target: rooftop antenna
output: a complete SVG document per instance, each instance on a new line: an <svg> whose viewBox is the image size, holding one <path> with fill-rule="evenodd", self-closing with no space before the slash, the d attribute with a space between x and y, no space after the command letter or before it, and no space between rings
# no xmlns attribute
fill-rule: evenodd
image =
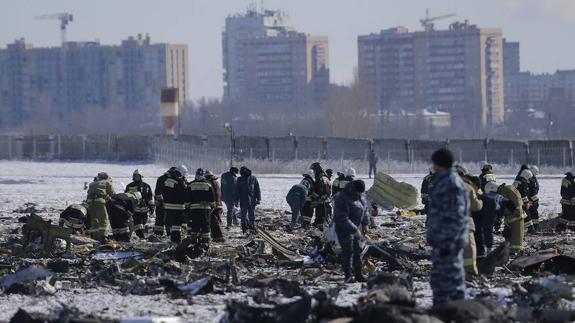
<svg viewBox="0 0 575 323"><path fill-rule="evenodd" d="M420 22L425 31L429 32L434 30L434 21L448 18L457 16L455 15L457 14L448 14L434 17L430 17L429 14L429 10L427 7L425 18L421 19L420 18Z"/></svg>

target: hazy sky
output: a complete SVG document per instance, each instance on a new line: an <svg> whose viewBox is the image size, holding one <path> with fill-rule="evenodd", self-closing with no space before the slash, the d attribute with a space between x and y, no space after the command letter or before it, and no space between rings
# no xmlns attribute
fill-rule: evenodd
<svg viewBox="0 0 575 323"><path fill-rule="evenodd" d="M432 16L455 12L460 20L467 19L482 27L502 27L505 38L521 41L522 69L543 72L575 68L575 0L282 0L264 0L265 7L271 9L279 8L290 14L292 23L299 31L320 35L327 35L330 39L331 73L333 83L347 83L351 80L353 68L357 65L357 35L370 33L398 25L406 26L411 30L420 29L419 20L424 16L425 8L429 7ZM120 40L139 33L149 33L153 42L187 43L189 47L190 63L190 93L193 98L222 96L222 68L221 35L227 15L243 11L252 0L15 0L0 0L0 47L4 46L15 39L23 37L37 47L58 45L60 38L58 21L33 20L36 15L66 12L74 14L76 20L69 25L68 40L99 40L104 44L119 44ZM437 22L437 27L445 28L451 20Z"/></svg>

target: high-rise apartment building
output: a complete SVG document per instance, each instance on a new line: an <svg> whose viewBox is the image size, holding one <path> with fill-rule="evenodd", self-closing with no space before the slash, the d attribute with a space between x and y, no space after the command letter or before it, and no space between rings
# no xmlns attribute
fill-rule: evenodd
<svg viewBox="0 0 575 323"><path fill-rule="evenodd" d="M143 37L139 35L122 42L120 46L104 46L96 42L68 42L65 47L43 48L36 48L22 40L9 44L5 50L0 50L0 106L2 107L0 115L2 126L16 127L24 123L29 117L40 109L48 110L63 119L70 111L94 108L112 108L131 110L148 114L159 119L160 91L162 87L179 87L181 103L187 100L188 75L187 64L188 57L186 45L160 44L151 44L149 36Z"/></svg>
<svg viewBox="0 0 575 323"><path fill-rule="evenodd" d="M248 9L246 13L231 16L226 19L226 25L223 36L224 99L238 101L271 101L291 103L325 99L329 82L329 45L327 37L312 36L296 32L289 25L287 15L280 11L265 10L261 12L254 9Z"/></svg>
<svg viewBox="0 0 575 323"><path fill-rule="evenodd" d="M503 74L503 58L501 30L480 28L466 23L453 23L448 30L410 32L404 27L393 28L377 33L358 37L359 80L366 90L372 102L378 110L392 112L426 110L447 112L451 114L451 127L454 135L475 137L488 135L491 128L503 123L504 119Z"/></svg>
<svg viewBox="0 0 575 323"><path fill-rule="evenodd" d="M508 76L517 75L520 71L520 42L510 42L503 38L503 56L504 76Z"/></svg>

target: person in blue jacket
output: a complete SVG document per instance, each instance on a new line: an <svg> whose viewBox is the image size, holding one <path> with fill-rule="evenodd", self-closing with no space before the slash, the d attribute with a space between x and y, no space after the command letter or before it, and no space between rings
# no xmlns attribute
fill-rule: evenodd
<svg viewBox="0 0 575 323"><path fill-rule="evenodd" d="M346 283L359 282L364 282L365 279L361 271L362 266L361 255L362 250L360 241L364 240L364 233L369 225L369 215L367 211L368 205L364 197L365 187L365 183L361 180L354 180L346 185L343 191L339 193L335 201L334 214L335 229L342 251L341 260Z"/></svg>

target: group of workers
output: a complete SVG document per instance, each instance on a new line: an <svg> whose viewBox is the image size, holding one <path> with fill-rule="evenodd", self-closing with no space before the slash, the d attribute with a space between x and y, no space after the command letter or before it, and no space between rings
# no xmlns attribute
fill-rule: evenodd
<svg viewBox="0 0 575 323"><path fill-rule="evenodd" d="M497 177L491 165L484 165L479 176L474 176L463 166L454 164L453 154L447 149L439 149L431 156L432 166L429 173L423 180L421 190L422 203L426 214L426 231L427 241L432 250L431 282L434 304L463 298L465 293L465 280L477 275L477 258L487 254L494 248L494 233L503 225L503 236L512 253L522 250L525 232L536 235L539 231L539 183L537 177L540 170L535 166L522 165L512 185L497 183ZM126 186L124 193L115 194L111 179L107 173L100 173L87 188L87 199L82 203L69 206L61 215L61 224L89 233L94 239L106 240L109 226L116 241L129 241L133 232L141 239L146 238L146 226L149 215L156 213L153 237L160 238L167 233L171 241L179 243L186 234L203 250L207 250L211 241L225 241L220 224L224 203L227 210L227 230L238 223L238 205L242 231L248 233L255 231L255 209L262 199L258 180L247 167L232 168L221 176L221 185L211 172L198 169L192 182L186 179L187 167L180 166L171 168L157 179L155 190L143 181L143 174L137 169L133 174L133 182ZM361 257L362 242L378 210L376 204L368 202L365 196L366 186L362 180L356 179L356 171L350 167L338 173L332 182L333 171L316 162L312 164L299 183L289 190L286 199L292 214L290 229L315 227L321 229L332 222L341 248L341 262L346 282L363 282ZM562 213L556 230L575 229L575 168L562 179L561 194ZM372 152L370 159L377 161L377 156Z"/></svg>
<svg viewBox="0 0 575 323"><path fill-rule="evenodd" d="M188 181L186 177L188 172L187 167L183 166L172 167L157 179L155 189L143 181L143 173L138 170L134 171L131 183L126 186L124 193L115 193L112 183L112 178L106 173L99 173L92 183L87 186L87 198L83 203L69 205L60 215L60 224L88 234L96 240L105 241L108 237L110 228L114 240L129 242L133 233L141 239L149 238L155 240L160 239L167 234L172 242L179 243L186 236L204 251L208 250L210 241L223 242L224 238L221 226L224 202L227 208L227 229L238 224L236 208L240 208L239 215L243 232L253 231L255 227L255 207L262 201L258 180L246 166L239 168L233 167L222 175L221 185L216 176L208 170L197 169L193 180ZM155 214L153 235L146 238L148 216Z"/></svg>
<svg viewBox="0 0 575 323"><path fill-rule="evenodd" d="M485 255L493 248L493 232L504 222L503 236L512 253L522 250L525 231L529 234L537 234L539 230L539 183L537 177L539 170L536 166L522 165L512 185L497 183L497 178L491 165L484 165L479 176L473 176L463 166L455 165L453 155L448 149L439 149L432 156L433 168L423 181L421 189L422 200L427 214L427 240L432 249L432 268L430 280L433 293L434 304L438 305L450 300L463 299L465 294L465 279L477 275L476 257ZM561 193L562 213L556 230L575 229L575 169L567 173L562 182Z"/></svg>

